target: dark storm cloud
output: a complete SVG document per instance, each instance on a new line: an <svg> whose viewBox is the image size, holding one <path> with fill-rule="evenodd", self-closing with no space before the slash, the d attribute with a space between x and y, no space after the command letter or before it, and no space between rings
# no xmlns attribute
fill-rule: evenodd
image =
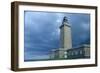
<svg viewBox="0 0 100 73"><path fill-rule="evenodd" d="M72 26L72 34L73 46L77 46L84 42L85 45L85 41L89 39L86 39L89 37L90 33L90 18L89 14L74 14L70 16L70 23Z"/></svg>

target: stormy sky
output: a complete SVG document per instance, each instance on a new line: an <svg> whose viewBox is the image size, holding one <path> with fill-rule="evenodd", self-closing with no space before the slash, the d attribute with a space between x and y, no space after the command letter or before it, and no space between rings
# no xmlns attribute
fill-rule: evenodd
<svg viewBox="0 0 100 73"><path fill-rule="evenodd" d="M60 47L60 30L59 28L62 24L63 17L65 16L67 17L69 22L71 26L72 36L72 43L73 47L74 47L84 44L89 44L90 42L90 14L74 13L63 13L47 12L39 12L29 11L25 11L24 14L24 60L28 60L41 59L48 59L49 57L50 52L52 49L56 49Z"/></svg>

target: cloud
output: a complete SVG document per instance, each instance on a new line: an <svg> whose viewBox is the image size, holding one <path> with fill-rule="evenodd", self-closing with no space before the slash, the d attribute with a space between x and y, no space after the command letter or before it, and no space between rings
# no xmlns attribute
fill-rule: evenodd
<svg viewBox="0 0 100 73"><path fill-rule="evenodd" d="M90 27L89 23L81 23L82 28L87 31L88 31Z"/></svg>
<svg viewBox="0 0 100 73"><path fill-rule="evenodd" d="M31 60L44 59L49 59L50 55L49 57L49 54L45 53L46 54L42 54L42 52L36 51L32 51L30 52L25 52L25 53L24 57L27 62L27 60Z"/></svg>

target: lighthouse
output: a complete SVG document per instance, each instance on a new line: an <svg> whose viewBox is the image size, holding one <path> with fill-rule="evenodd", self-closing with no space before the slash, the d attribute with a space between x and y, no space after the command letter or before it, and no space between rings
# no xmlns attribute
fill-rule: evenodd
<svg viewBox="0 0 100 73"><path fill-rule="evenodd" d="M62 45L60 45L62 49L67 50L72 48L72 42L71 31L71 27L68 21L67 17L64 17L62 23L62 25L60 27L60 44Z"/></svg>

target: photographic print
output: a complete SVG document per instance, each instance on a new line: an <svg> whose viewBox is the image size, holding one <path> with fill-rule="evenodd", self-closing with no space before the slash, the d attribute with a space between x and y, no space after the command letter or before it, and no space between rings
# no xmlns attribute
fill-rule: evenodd
<svg viewBox="0 0 100 73"><path fill-rule="evenodd" d="M35 70L52 69L80 67L97 66L97 21L97 7L93 6L70 5L58 4L37 3L24 2L13 2L12 5L12 47L11 58L12 56L11 63L11 69L15 71Z"/></svg>
<svg viewBox="0 0 100 73"><path fill-rule="evenodd" d="M90 58L90 14L74 13L66 13L48 12L39 12L29 11L25 11L24 14L24 33L24 52L24 61L34 61L51 60L60 60L65 59L65 60L69 59L73 59Z"/></svg>

